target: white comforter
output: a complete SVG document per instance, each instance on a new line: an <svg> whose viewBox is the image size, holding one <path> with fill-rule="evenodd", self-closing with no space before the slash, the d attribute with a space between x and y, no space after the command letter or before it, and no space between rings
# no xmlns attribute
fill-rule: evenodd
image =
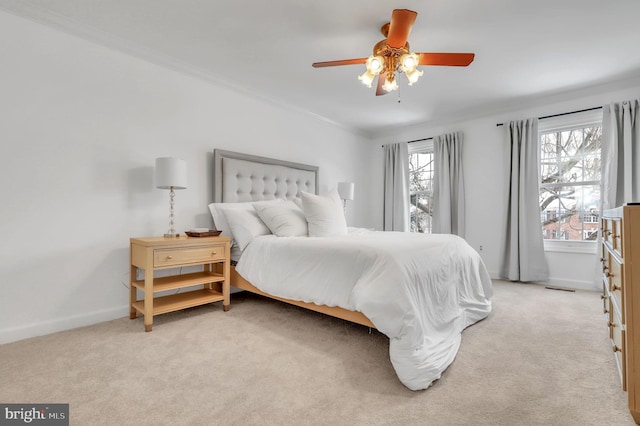
<svg viewBox="0 0 640 426"><path fill-rule="evenodd" d="M370 231L351 227L348 235L330 238L290 237L262 236L254 239L243 252L236 269L239 274L261 290L276 296L359 311L366 315L378 329L390 338L390 359L401 382L411 390L426 389L453 361L459 348L462 330L487 316L491 310L491 280L479 255L463 239L452 235Z"/></svg>

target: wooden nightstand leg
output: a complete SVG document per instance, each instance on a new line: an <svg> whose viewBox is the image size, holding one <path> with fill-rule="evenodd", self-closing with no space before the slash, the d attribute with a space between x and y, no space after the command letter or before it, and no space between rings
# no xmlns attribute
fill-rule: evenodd
<svg viewBox="0 0 640 426"><path fill-rule="evenodd" d="M152 269L148 269L150 270L145 270L145 277L144 300L144 319L145 331L148 332L152 331L153 317L153 301L154 303L153 287L154 273ZM153 261L152 256L147 263L149 266ZM150 257L153 253L152 251Z"/></svg>
<svg viewBox="0 0 640 426"><path fill-rule="evenodd" d="M223 311L226 312L230 310L230 305L223 305Z"/></svg>
<svg viewBox="0 0 640 426"><path fill-rule="evenodd" d="M136 277L137 267L132 265L130 269L130 280L129 284L130 290L130 319L137 319L137 310L133 307L133 303L136 302L137 297L137 293L136 288L132 283L135 281Z"/></svg>

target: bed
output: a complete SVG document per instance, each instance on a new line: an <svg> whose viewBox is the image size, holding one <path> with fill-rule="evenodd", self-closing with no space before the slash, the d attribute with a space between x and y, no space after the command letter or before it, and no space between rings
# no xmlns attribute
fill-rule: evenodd
<svg viewBox="0 0 640 426"><path fill-rule="evenodd" d="M400 381L409 389L418 390L428 388L453 361L460 345L462 330L488 316L491 311L491 280L479 255L461 238L451 235L432 235L377 231L347 227L338 194L319 194L318 167L214 149L214 202L209 205L216 227L233 238L231 278L232 286L379 330L390 338L390 359Z"/></svg>

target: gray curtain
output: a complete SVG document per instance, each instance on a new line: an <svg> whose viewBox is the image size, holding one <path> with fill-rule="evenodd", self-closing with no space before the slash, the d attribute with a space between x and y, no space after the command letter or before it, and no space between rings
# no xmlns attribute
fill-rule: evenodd
<svg viewBox="0 0 640 426"><path fill-rule="evenodd" d="M464 184L462 164L462 144L463 136L461 132L457 132L434 137L434 158L435 162L434 173L433 212L433 223L432 232L454 234L464 237L465 227L465 221Z"/></svg>
<svg viewBox="0 0 640 426"><path fill-rule="evenodd" d="M613 103L603 107L602 161L602 206L604 210L618 207L624 203L640 201L640 145L640 128L639 121L640 100L633 100L620 103Z"/></svg>
<svg viewBox="0 0 640 426"><path fill-rule="evenodd" d="M548 281L548 268L544 253L544 249L541 228L541 217L539 203L539 172L538 119L528 119L528 120L505 123L507 134L508 145L511 154L510 161L509 189L507 199L506 232L505 252L504 261L501 271L501 277L514 281Z"/></svg>
<svg viewBox="0 0 640 426"><path fill-rule="evenodd" d="M404 143L388 144L384 146L384 159L385 163L384 168L384 228L385 231L409 231L409 164L408 143Z"/></svg>

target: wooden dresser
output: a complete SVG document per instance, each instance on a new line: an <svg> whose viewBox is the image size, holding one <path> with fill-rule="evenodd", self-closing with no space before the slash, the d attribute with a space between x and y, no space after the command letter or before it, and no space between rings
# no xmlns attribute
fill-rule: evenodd
<svg viewBox="0 0 640 426"><path fill-rule="evenodd" d="M621 207L603 212L602 223L602 271L604 312L607 320L612 349L616 360L623 390L627 391L629 408L636 423L640 425L640 203L626 204Z"/></svg>

